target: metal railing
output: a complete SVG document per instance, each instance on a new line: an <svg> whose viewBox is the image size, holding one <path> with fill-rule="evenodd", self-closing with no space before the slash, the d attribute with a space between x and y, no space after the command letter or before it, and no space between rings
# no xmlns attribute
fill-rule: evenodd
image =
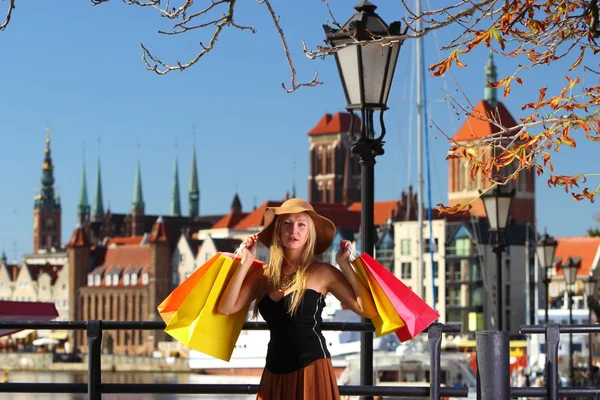
<svg viewBox="0 0 600 400"><path fill-rule="evenodd" d="M551 323L546 325L538 326L527 325L521 326L521 334L545 334L546 340L546 359L545 374L546 378L544 387L511 387L510 383L509 338L509 333L505 331L482 331L476 333L477 375L477 398L484 400L507 400L512 397L525 398L547 398L551 400L557 400L561 398L600 398L600 386L579 386L561 387L558 372L558 352L561 333L600 333L600 325L577 325L563 326L559 324Z"/></svg>
<svg viewBox="0 0 600 400"><path fill-rule="evenodd" d="M165 324L161 321L111 321L90 320L86 321L51 321L47 322L29 321L0 321L0 329L69 330L83 330L87 331L88 353L88 383L4 383L0 385L0 393L52 393L87 394L89 400L100 400L103 393L112 394L137 393L150 394L218 394L251 395L257 393L258 385L234 384L164 384L102 383L101 358L102 331L107 330L165 330ZM436 400L444 397L463 398L468 397L468 388L464 387L458 388L441 386L440 377L441 342L443 333L461 333L461 324L448 325L434 324L427 330L430 346L430 386L369 386L349 385L339 386L340 395L421 397ZM322 330L345 331L374 331L372 323L357 323L327 322L322 324ZM267 330L267 325L263 322L245 322L243 330Z"/></svg>

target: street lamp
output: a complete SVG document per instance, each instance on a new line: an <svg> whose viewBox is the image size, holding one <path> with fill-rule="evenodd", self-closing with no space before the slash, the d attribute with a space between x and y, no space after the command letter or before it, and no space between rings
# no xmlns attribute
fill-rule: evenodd
<svg viewBox="0 0 600 400"><path fill-rule="evenodd" d="M536 245L536 253L539 266L543 268L545 272L544 283L546 292L545 301L545 324L549 324L549 285L551 281L550 272L554 265L554 259L558 242L545 233L538 241Z"/></svg>
<svg viewBox="0 0 600 400"><path fill-rule="evenodd" d="M503 269L502 255L506 247L502 235L508 226L512 201L515 195L514 189L509 192L503 192L500 186L496 186L493 190L487 192L481 195L485 211L489 224L489 230L496 232L496 243L493 247L493 251L496 255L497 264L496 283L496 295L497 300L496 315L496 327L500 332L503 328L503 301L502 299L503 285L502 275Z"/></svg>
<svg viewBox="0 0 600 400"><path fill-rule="evenodd" d="M565 289L568 295L569 301L569 325L573 325L573 317L572 313L573 305L573 288L576 278L579 265L570 256L562 266L566 286ZM570 385L573 385L574 381L573 352L573 336L571 332L569 335L569 351L570 355L569 360L569 373Z"/></svg>
<svg viewBox="0 0 600 400"><path fill-rule="evenodd" d="M356 13L338 30L324 24L327 43L333 48L336 62L351 117L349 134L352 152L359 156L361 167L361 251L373 255L374 243L374 173L375 157L383 154L383 139L386 133L383 117L392 83L394 72L402 41L398 39L400 33L400 22L393 22L388 26L375 12L377 7L368 1L364 0L355 6ZM373 385L373 332L361 332L361 385ZM379 136L375 138L374 113L378 109L381 132ZM360 112L361 122L360 134L354 131L355 110Z"/></svg>
<svg viewBox="0 0 600 400"><path fill-rule="evenodd" d="M590 275L589 279L584 283L584 289L588 302L589 313L588 318L589 324L593 323L592 322L592 308L590 303L590 299L595 295L597 284L597 279ZM588 378L590 386L591 382L593 368L592 339L592 333L589 333L588 338Z"/></svg>

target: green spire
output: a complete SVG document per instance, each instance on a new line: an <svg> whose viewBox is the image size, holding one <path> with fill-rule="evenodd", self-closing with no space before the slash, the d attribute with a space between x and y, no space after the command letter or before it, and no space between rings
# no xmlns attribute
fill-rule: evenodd
<svg viewBox="0 0 600 400"><path fill-rule="evenodd" d="M171 206L171 210L170 215L177 217L181 216L180 192L179 188L178 165L178 160L176 155L174 163L174 170L172 191Z"/></svg>
<svg viewBox="0 0 600 400"><path fill-rule="evenodd" d="M92 210L92 215L95 221L104 215L103 202L102 190L101 177L101 169L100 158L98 158L97 163L97 170L95 186L95 195Z"/></svg>
<svg viewBox="0 0 600 400"><path fill-rule="evenodd" d="M135 179L134 188L134 194L133 198L132 207L135 210L143 212L144 208L144 204L142 191L141 170L140 163L138 159Z"/></svg>
<svg viewBox="0 0 600 400"><path fill-rule="evenodd" d="M198 176L196 162L196 150L194 145L192 159L192 168L190 177L189 188L189 217L195 217L199 215L199 197L200 195L198 181Z"/></svg>
<svg viewBox="0 0 600 400"><path fill-rule="evenodd" d="M490 86L488 82L497 82L498 78L497 77L496 68L493 59L493 55L492 51L490 51L487 65L485 67L485 75L484 96L484 100L488 102L494 109L497 105L497 89Z"/></svg>
<svg viewBox="0 0 600 400"><path fill-rule="evenodd" d="M50 138L50 127L46 126L46 143L44 151L45 154L42 166L42 177L41 179L42 187L39 194L35 199L35 207L49 211L61 208L54 189L54 185L53 166L51 157Z"/></svg>
<svg viewBox="0 0 600 400"><path fill-rule="evenodd" d="M80 216L89 215L90 210L90 206L88 201L87 188L86 175L85 162L84 160L82 167L80 194L78 209Z"/></svg>
<svg viewBox="0 0 600 400"><path fill-rule="evenodd" d="M7 263L7 257L5 252L3 249L2 253L2 257L1 255L0 262L1 262L5 264Z"/></svg>

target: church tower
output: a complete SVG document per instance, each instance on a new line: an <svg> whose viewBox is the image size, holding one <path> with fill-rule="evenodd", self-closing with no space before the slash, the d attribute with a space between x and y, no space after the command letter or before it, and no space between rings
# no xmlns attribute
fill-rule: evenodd
<svg viewBox="0 0 600 400"><path fill-rule="evenodd" d="M85 159L82 166L82 172L80 188L80 192L78 208L78 220L81 225L85 227L89 224L90 220L90 207L88 199L87 188L86 172L85 163Z"/></svg>
<svg viewBox="0 0 600 400"><path fill-rule="evenodd" d="M188 193L189 197L189 217L194 218L198 216L200 211L199 208L200 204L200 194L198 181L198 177L196 157L196 149L194 145L193 149L191 173L190 177Z"/></svg>
<svg viewBox="0 0 600 400"><path fill-rule="evenodd" d="M144 222L145 204L143 199L140 162L138 160L137 164L135 180L134 187L134 192L132 204L132 215L131 226L132 230L131 235L134 236L140 236L144 234Z"/></svg>
<svg viewBox="0 0 600 400"><path fill-rule="evenodd" d="M491 52L485 69L484 98L478 102L459 131L451 139L460 144L472 144L487 136L499 132L498 127L487 120L497 121L507 127L512 127L518 124L503 104L497 100L497 89L490 86L487 82L497 82L498 80L492 54ZM479 195L478 190L484 190L492 184L489 178L483 178L480 170L472 180L470 174L470 167L465 159L449 159L449 180L448 187L449 205L463 204L470 201ZM514 221L520 224L533 223L535 219L535 176L533 171L521 171L517 181L510 181L503 190L517 190L511 208L511 215ZM485 218L485 209L480 198L472 204L471 215ZM503 168L499 171L493 171L492 175L498 174L500 178L509 176L517 167L518 161ZM484 163L494 155L495 148L489 148L483 156ZM507 140L505 146L510 145Z"/></svg>
<svg viewBox="0 0 600 400"><path fill-rule="evenodd" d="M45 154L42 166L41 190L34 198L33 229L33 251L37 253L41 250L50 250L53 248L60 249L61 241L61 210L60 199L56 196L54 186L53 163L52 165L50 142L50 129L48 125L46 128Z"/></svg>
<svg viewBox="0 0 600 400"><path fill-rule="evenodd" d="M334 114L325 114L314 128L308 132L309 138L309 163L308 194L309 202L342 203L348 206L352 203L361 201L360 186L361 169L358 158L351 153L349 137L351 114L343 112ZM359 133L361 121L359 117L354 117L354 131Z"/></svg>

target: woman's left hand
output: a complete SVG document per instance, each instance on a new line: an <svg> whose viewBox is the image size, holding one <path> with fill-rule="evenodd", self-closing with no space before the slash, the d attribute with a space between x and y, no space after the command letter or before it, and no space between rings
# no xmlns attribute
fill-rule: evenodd
<svg viewBox="0 0 600 400"><path fill-rule="evenodd" d="M336 261L338 265L340 265L344 262L348 262L349 261L349 257L351 253L350 248L351 242L347 240L341 240L340 243L340 248L337 253L336 257Z"/></svg>

